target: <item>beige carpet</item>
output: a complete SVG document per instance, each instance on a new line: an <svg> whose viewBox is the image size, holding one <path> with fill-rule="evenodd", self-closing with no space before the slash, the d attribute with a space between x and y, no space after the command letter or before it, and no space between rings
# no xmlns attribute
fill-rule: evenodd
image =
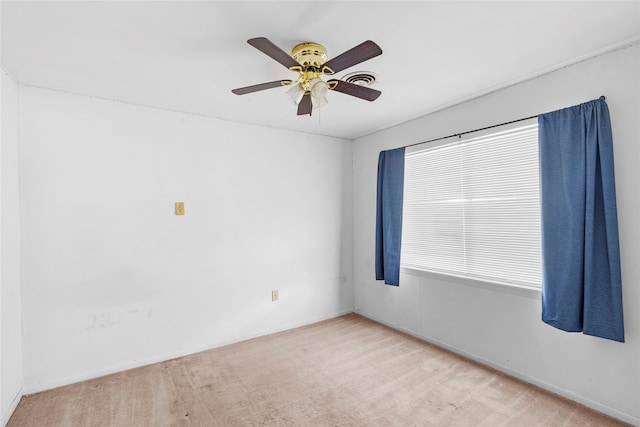
<svg viewBox="0 0 640 427"><path fill-rule="evenodd" d="M620 426L625 424L553 395L357 315L353 314L296 329L48 391L23 398L7 426L263 426L528 426Z"/></svg>

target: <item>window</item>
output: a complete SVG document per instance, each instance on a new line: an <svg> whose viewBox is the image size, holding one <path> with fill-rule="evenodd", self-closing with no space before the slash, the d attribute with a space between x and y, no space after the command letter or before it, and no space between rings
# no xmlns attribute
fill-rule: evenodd
<svg viewBox="0 0 640 427"><path fill-rule="evenodd" d="M405 161L405 179L401 263L402 267L520 286L539 288L541 284L541 263L538 140L537 123L521 124L485 135L434 146L417 146L407 149Z"/></svg>

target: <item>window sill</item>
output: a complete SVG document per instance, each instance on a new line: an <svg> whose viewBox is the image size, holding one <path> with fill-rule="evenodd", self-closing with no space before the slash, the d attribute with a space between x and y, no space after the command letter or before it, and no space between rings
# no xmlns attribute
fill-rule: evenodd
<svg viewBox="0 0 640 427"><path fill-rule="evenodd" d="M541 289L537 288L520 285L487 281L479 279L472 278L416 269L405 267L401 267L401 273L423 278L435 279L439 280L492 291L517 295L532 298L541 299Z"/></svg>

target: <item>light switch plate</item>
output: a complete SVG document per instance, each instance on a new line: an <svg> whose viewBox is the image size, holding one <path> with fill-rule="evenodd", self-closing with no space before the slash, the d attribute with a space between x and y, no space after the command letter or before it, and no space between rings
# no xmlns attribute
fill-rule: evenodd
<svg viewBox="0 0 640 427"><path fill-rule="evenodd" d="M185 213L184 206L184 202L175 202L175 215L184 215Z"/></svg>

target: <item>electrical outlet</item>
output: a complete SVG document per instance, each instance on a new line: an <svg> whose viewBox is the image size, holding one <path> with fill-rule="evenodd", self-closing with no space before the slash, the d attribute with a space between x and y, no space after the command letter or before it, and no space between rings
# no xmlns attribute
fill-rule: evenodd
<svg viewBox="0 0 640 427"><path fill-rule="evenodd" d="M277 290L272 290L272 301L278 301L279 299L279 291Z"/></svg>

